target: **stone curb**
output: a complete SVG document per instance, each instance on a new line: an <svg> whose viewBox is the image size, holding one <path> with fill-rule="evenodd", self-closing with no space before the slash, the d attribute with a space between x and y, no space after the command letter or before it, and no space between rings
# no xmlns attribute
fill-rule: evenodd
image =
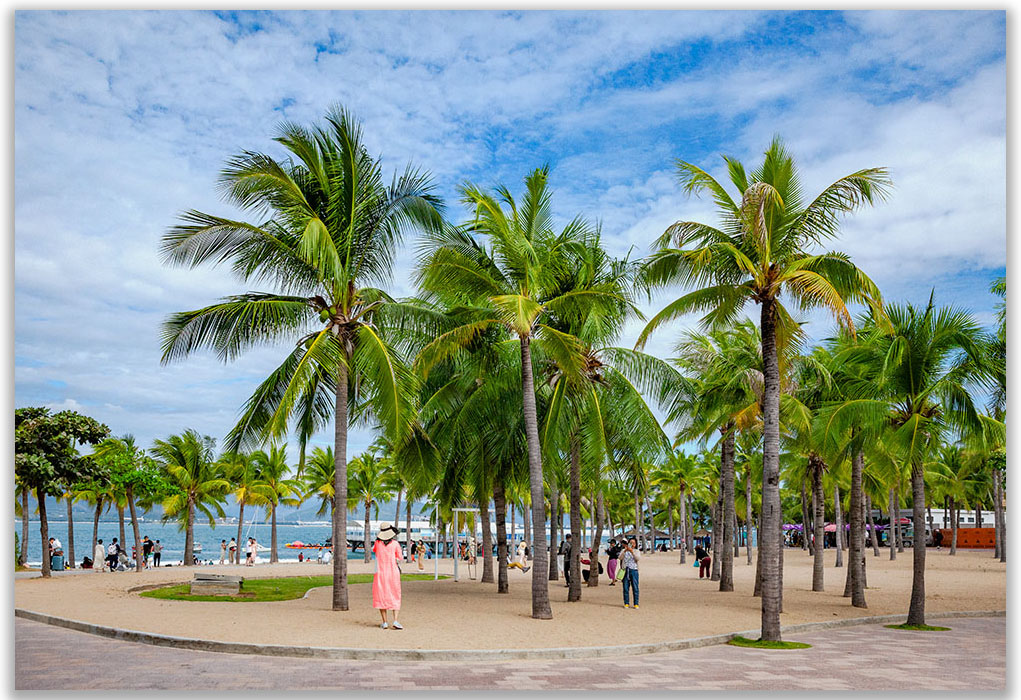
<svg viewBox="0 0 1021 700"><path fill-rule="evenodd" d="M193 650L284 657L319 658L361 660L426 661L498 661L520 659L569 659L614 657L624 655L638 655L689 649L722 644L737 636L756 638L761 633L759 629L680 640L612 646L500 650L428 649L418 650L346 648L342 647L310 647L229 642L180 637L107 627L15 608L16 617L118 640ZM870 624L891 623L906 621L906 615L899 614L845 619L781 627L785 634ZM1006 617L1006 610L928 613L926 619L981 617Z"/></svg>

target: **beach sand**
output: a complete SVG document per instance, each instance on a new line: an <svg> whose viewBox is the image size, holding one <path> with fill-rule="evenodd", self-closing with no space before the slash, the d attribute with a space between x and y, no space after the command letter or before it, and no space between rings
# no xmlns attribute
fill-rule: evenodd
<svg viewBox="0 0 1021 700"><path fill-rule="evenodd" d="M530 573L509 570L510 594L498 595L495 585L469 580L462 562L459 583L452 580L403 582L402 631L379 629L379 613L371 607L371 583L349 586L349 612L330 611L331 588L312 589L305 599L264 603L192 602L145 599L127 589L148 584L189 581L197 568L172 567L135 573L96 574L15 580L15 607L118 628L214 640L288 645L412 649L505 649L574 646L597 646L662 641L757 629L760 623L760 599L752 597L754 565L747 565L743 548L734 568L735 592L720 593L718 583L700 579L691 562L680 566L676 551L643 556L640 571L641 608L624 610L620 583L610 588L604 575L597 588L582 587L582 601L569 604L563 580L550 582L553 621L531 620ZM909 548L892 563L885 548L877 558L867 549L867 609L853 608L843 593L846 568L834 568L835 550L826 550L825 592L811 592L812 558L799 549L786 549L785 554L783 625L908 612L913 557ZM928 550L926 564L927 611L1006 610L1006 566L993 559L990 550L961 550L953 558L945 551ZM329 574L329 566L305 563L246 566L201 567L201 571L238 574L250 578ZM350 573L371 573L375 567L357 558L348 562ZM440 574L452 574L452 560L439 560ZM415 564L403 564L404 573L418 572ZM426 562L426 573L433 573L432 560Z"/></svg>

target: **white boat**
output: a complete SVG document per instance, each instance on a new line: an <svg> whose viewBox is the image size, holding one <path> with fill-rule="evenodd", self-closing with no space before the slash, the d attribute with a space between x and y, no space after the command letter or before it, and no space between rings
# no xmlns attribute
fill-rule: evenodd
<svg viewBox="0 0 1021 700"><path fill-rule="evenodd" d="M195 542L197 543L193 543L193 547L192 549L193 553L198 553L202 551L202 545L203 544Z"/></svg>

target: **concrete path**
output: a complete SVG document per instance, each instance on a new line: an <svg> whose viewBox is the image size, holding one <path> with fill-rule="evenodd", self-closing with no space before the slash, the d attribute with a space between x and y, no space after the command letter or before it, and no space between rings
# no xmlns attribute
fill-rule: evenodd
<svg viewBox="0 0 1021 700"><path fill-rule="evenodd" d="M682 651L608 659L474 663L376 662L279 658L184 650L118 641L15 618L15 690L97 689L284 690L360 689L365 690L549 689L780 690L1003 690L1006 686L1006 621L1004 617L933 621L953 629L949 632L907 632L874 625L827 630L791 636L791 641L804 641L814 646L805 650L752 650L723 645ZM380 634L403 634L399 631L380 630Z"/></svg>

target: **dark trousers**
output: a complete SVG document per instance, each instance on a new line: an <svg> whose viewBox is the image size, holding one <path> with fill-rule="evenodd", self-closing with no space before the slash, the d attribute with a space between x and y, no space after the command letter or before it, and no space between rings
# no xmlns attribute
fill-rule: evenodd
<svg viewBox="0 0 1021 700"><path fill-rule="evenodd" d="M711 577L710 567L711 563L711 559L708 555L700 561L700 568L699 575L700 579L704 577Z"/></svg>
<svg viewBox="0 0 1021 700"><path fill-rule="evenodd" d="M117 555L108 555L106 560L111 572L116 570L118 563L118 559Z"/></svg>
<svg viewBox="0 0 1021 700"><path fill-rule="evenodd" d="M160 564L161 554L160 552L154 552L153 555L153 565L158 568Z"/></svg>
<svg viewBox="0 0 1021 700"><path fill-rule="evenodd" d="M637 569L633 569L627 568L624 577L622 581L623 585L623 596L625 605L629 604L629 588L633 590L634 605L639 605L639 573Z"/></svg>

